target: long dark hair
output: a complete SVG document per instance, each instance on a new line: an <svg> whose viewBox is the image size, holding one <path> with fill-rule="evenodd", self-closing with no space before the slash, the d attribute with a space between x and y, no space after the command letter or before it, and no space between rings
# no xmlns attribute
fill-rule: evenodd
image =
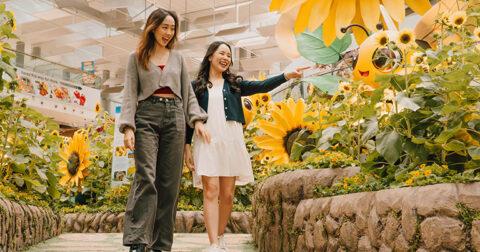
<svg viewBox="0 0 480 252"><path fill-rule="evenodd" d="M211 43L208 48L206 53L200 66L200 68L196 78L193 83L193 87L195 92L198 96L202 96L210 85L210 88L212 84L209 80L209 73L211 65L209 58L216 52L220 45L225 44L229 49L231 53L232 51L230 45L225 42L221 41L216 41ZM227 70L222 73L223 78L228 81L231 89L235 92L240 92L240 82L244 80L241 76L234 74L230 72L230 66ZM233 62L229 65L232 66Z"/></svg>
<svg viewBox="0 0 480 252"><path fill-rule="evenodd" d="M171 16L175 22L175 30L174 34L172 38L169 42L166 47L168 49L173 49L177 39L177 35L179 23L178 22L178 18L175 12L159 8L152 12L149 16L145 25L137 50L138 59L141 66L148 70L148 63L156 45L155 32L159 26L160 26L167 16Z"/></svg>

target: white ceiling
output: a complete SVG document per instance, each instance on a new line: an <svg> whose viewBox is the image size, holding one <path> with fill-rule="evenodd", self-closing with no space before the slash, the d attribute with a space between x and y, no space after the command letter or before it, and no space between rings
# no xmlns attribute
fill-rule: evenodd
<svg viewBox="0 0 480 252"><path fill-rule="evenodd" d="M41 47L41 57L56 62L79 69L82 61L95 60L97 71L110 70L110 77L121 84L127 55L136 48L139 31L146 17L155 9L159 7L176 10L186 30L179 35L181 42L178 47L188 60L190 71L195 72L208 44L215 40L225 40L235 47L243 49L235 55L237 71L243 71L248 77L260 70L278 69L278 64L287 65L289 61L276 46L273 31L278 18L278 14L268 13L269 0L126 0L11 0L6 2L7 8L15 13L18 25L17 34L25 44L25 52L30 54L33 47Z"/></svg>

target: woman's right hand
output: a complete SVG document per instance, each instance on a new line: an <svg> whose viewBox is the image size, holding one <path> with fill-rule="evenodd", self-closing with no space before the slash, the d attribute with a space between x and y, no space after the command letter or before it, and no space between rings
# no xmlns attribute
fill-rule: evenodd
<svg viewBox="0 0 480 252"><path fill-rule="evenodd" d="M128 149L132 150L133 152L135 143L135 138L133 129L129 128L126 128L124 132L124 146Z"/></svg>

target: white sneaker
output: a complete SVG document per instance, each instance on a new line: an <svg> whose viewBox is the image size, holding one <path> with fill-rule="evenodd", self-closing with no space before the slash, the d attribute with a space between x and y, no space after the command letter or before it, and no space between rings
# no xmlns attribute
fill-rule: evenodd
<svg viewBox="0 0 480 252"><path fill-rule="evenodd" d="M224 235L220 235L222 236L218 236L219 247L225 251L227 251L227 247Z"/></svg>
<svg viewBox="0 0 480 252"><path fill-rule="evenodd" d="M206 250L205 248L204 252L223 252L226 250L221 249L217 244L214 244L210 245Z"/></svg>

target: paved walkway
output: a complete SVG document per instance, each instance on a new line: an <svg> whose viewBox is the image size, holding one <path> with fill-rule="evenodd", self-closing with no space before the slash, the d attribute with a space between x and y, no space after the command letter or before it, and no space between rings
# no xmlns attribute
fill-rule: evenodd
<svg viewBox="0 0 480 252"><path fill-rule="evenodd" d="M48 251L55 252L81 252L91 251L110 252L128 251L128 248L122 246L122 233L105 233L93 234L66 233L33 247L28 250L30 252L44 252ZM175 234L174 239L174 243L172 251L179 252L201 252L208 244L208 239L207 234L204 233L200 234ZM229 252L256 252L252 243L251 235L247 234L226 234L225 236Z"/></svg>

